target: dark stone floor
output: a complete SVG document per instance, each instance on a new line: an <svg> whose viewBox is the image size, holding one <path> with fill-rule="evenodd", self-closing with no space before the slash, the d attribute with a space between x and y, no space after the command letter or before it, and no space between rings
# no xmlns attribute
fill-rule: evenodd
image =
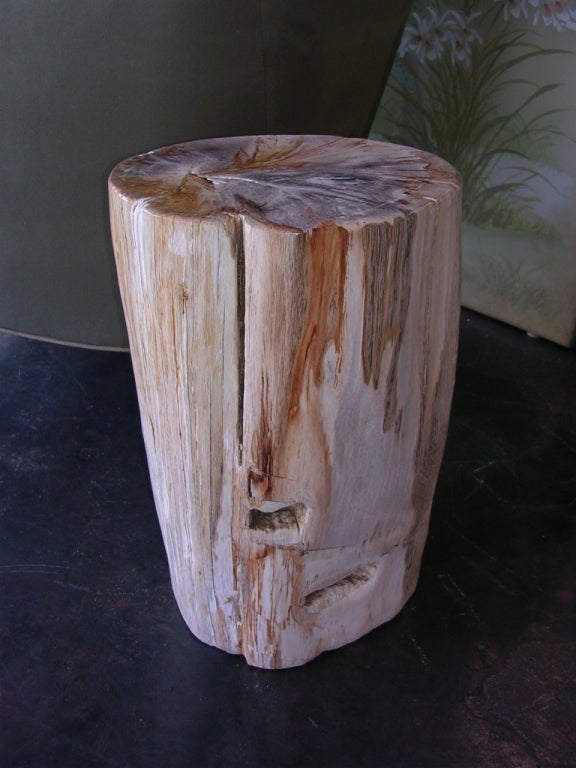
<svg viewBox="0 0 576 768"><path fill-rule="evenodd" d="M448 443L435 498L430 534L417 593L398 617L357 642L294 670L270 672L252 669L243 660L200 644L187 630L173 601L164 553L149 486L129 357L125 354L82 350L0 335L0 765L4 768L318 767L323 768L568 768L576 764L576 354L468 312L462 318L459 364Z"/></svg>

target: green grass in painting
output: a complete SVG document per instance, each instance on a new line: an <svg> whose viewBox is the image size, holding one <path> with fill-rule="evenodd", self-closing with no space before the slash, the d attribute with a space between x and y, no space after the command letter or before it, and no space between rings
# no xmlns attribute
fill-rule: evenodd
<svg viewBox="0 0 576 768"><path fill-rule="evenodd" d="M501 5L492 4L483 12L481 30L483 41L472 46L466 63L445 52L435 60L419 61L409 54L397 62L388 86L387 95L373 128L394 141L411 144L444 157L459 170L463 181L463 218L476 226L508 227L551 235L552 228L533 214L534 196L530 182L536 179L547 181L531 162L544 160L555 137L561 134L554 120L562 109L537 109L538 105L562 84L557 82L540 85L518 75L523 63L529 60L562 55L570 52L559 48L545 48L533 42L528 33L501 21ZM504 161L507 167L504 176L495 172ZM511 93L516 94L516 103L506 105Z"/></svg>

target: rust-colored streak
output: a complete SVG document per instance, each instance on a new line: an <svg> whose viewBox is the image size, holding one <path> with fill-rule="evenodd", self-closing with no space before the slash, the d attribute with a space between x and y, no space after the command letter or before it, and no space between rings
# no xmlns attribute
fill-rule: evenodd
<svg viewBox="0 0 576 768"><path fill-rule="evenodd" d="M341 355L342 337L345 310L344 300L349 233L344 228L325 224L314 229L306 238L306 261L308 265L308 290L306 318L301 336L295 354L289 404L289 418L293 418L297 415L306 372L311 371L314 383L318 386L322 380L323 361L329 345L333 343L337 355Z"/></svg>
<svg viewBox="0 0 576 768"><path fill-rule="evenodd" d="M410 251L412 235L412 220L409 216L396 218L392 223L385 222L364 227L362 235L364 256L364 307L362 341L362 361L364 382L378 390L384 353L390 343L391 357L386 378L383 429L387 432L401 417L401 412L397 412L397 380L398 364L410 298Z"/></svg>

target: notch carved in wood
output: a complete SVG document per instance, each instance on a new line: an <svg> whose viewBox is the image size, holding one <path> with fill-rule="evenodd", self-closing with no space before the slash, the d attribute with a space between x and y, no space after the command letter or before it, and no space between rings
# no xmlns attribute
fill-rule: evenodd
<svg viewBox="0 0 576 768"><path fill-rule="evenodd" d="M371 563L362 565L334 583L320 589L315 590L306 595L304 599L303 606L311 612L316 613L321 611L336 602L342 600L350 595L359 588L368 583L375 575L377 568L375 564Z"/></svg>
<svg viewBox="0 0 576 768"><path fill-rule="evenodd" d="M259 507L254 507L249 510L249 527L251 530L274 534L279 531L284 531L289 530L299 532L301 527L304 523L306 515L306 509L304 505L296 503L289 504L274 502L265 502Z"/></svg>

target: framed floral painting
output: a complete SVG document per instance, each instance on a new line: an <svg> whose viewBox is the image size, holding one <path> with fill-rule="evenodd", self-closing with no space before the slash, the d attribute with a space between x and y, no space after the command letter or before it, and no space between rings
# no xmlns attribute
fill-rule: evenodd
<svg viewBox="0 0 576 768"><path fill-rule="evenodd" d="M576 78L576 3L546 2L539 0L482 0L474 3L461 0L438 2L416 2L399 47L394 67L372 129L376 136L426 149L447 159L459 170L463 181L463 221L462 304L569 347L576 342Z"/></svg>

